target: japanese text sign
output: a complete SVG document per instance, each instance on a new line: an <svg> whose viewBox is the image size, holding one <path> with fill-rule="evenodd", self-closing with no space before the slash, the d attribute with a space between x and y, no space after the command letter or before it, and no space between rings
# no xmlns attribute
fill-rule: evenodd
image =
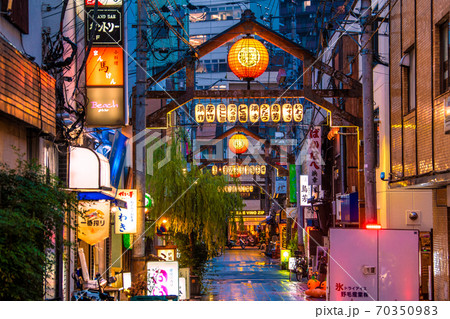
<svg viewBox="0 0 450 319"><path fill-rule="evenodd" d="M93 47L89 54L86 65L86 86L122 86L124 83L123 58L123 50L118 47Z"/></svg>
<svg viewBox="0 0 450 319"><path fill-rule="evenodd" d="M179 292L179 275L178 262L172 262L167 261L163 262L147 262L147 285L148 295L153 296L170 296L168 295L178 296Z"/></svg>
<svg viewBox="0 0 450 319"><path fill-rule="evenodd" d="M111 8L106 9L98 9L95 16L95 9L90 9L86 11L87 17L87 39L90 39L93 32L96 31L93 40L93 44L122 44L122 16L121 9Z"/></svg>
<svg viewBox="0 0 450 319"><path fill-rule="evenodd" d="M109 237L110 219L110 202L106 201L102 202L98 201L79 201L79 209L81 212L78 216L78 238L84 241L89 245L93 245Z"/></svg>
<svg viewBox="0 0 450 319"><path fill-rule="evenodd" d="M118 209L115 214L115 234L131 234L136 233L137 227L137 190L133 189L122 189L118 191L116 198L125 201L127 204L127 209L118 207Z"/></svg>
<svg viewBox="0 0 450 319"><path fill-rule="evenodd" d="M307 138L308 136L308 146L306 164L307 162L309 181L310 185L321 185L322 179L322 170L321 168L322 164L321 149L322 145L321 138L321 126L316 126L311 129L308 133Z"/></svg>

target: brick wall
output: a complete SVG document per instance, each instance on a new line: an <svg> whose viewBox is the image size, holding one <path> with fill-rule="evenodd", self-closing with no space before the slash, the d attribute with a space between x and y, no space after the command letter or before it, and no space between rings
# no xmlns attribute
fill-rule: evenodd
<svg viewBox="0 0 450 319"><path fill-rule="evenodd" d="M434 300L449 300L449 282L450 278L449 273L449 220L448 207L436 206L438 192L433 189L433 262L434 284Z"/></svg>
<svg viewBox="0 0 450 319"><path fill-rule="evenodd" d="M450 93L440 94L439 89L439 24L448 18L450 10L450 1L446 0L423 1L415 0L399 0L396 5L392 8L390 20L390 92L391 138L391 172L413 179L420 175L430 174L432 178L442 172L450 170L450 135L444 135L444 100ZM436 300L449 300L449 216L448 209L445 205L437 206L437 192L433 189L433 246L434 296ZM399 62L406 51L412 47L416 50L416 110L407 114L407 83L406 70L399 66Z"/></svg>

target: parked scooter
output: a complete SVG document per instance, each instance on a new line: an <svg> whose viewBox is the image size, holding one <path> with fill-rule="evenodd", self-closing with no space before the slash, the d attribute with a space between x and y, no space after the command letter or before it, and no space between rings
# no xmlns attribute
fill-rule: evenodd
<svg viewBox="0 0 450 319"><path fill-rule="evenodd" d="M234 240L229 239L227 242L226 246L231 250L236 244Z"/></svg>
<svg viewBox="0 0 450 319"><path fill-rule="evenodd" d="M245 249L246 245L246 243L242 237L240 237L239 240L239 245L240 245L242 249Z"/></svg>
<svg viewBox="0 0 450 319"><path fill-rule="evenodd" d="M110 296L108 293L104 292L104 288L108 283L105 279L103 279L100 273L96 274L95 280L97 284L97 288L95 289L93 288L83 289L83 279L80 274L82 270L78 269L72 276L75 281L76 286L79 290L73 291L71 301L113 301L114 297ZM110 277L108 282L112 283L116 281L116 277Z"/></svg>

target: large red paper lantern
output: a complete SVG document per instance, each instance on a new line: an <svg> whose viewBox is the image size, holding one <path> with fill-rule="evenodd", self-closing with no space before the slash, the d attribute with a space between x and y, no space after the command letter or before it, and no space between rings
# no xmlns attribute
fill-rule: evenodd
<svg viewBox="0 0 450 319"><path fill-rule="evenodd" d="M231 70L238 78L248 81L255 79L265 72L269 62L269 57L268 52L264 45L259 41L249 36L247 36L237 41L231 48L228 54L228 63Z"/></svg>
<svg viewBox="0 0 450 319"><path fill-rule="evenodd" d="M235 134L230 138L229 142L229 146L230 150L236 154L241 154L245 152L248 148L249 142L245 135L241 134Z"/></svg>

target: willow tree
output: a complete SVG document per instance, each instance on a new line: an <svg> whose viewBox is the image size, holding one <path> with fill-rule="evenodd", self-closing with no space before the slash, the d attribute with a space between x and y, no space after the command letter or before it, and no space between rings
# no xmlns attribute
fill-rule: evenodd
<svg viewBox="0 0 450 319"><path fill-rule="evenodd" d="M149 191L154 201L151 211L152 220L157 220L163 217L169 220L171 232L188 236L192 250L195 246L195 242L202 242L211 253L219 247L223 247L227 238L226 234L229 221L234 221L234 211L242 209L243 205L242 199L238 194L223 192L224 186L228 185L229 181L226 176L214 176L206 169L200 169L194 165L190 165L190 169L180 150L180 138L172 138L171 145L167 147L167 151L159 156L170 156L170 160L160 167L155 163L153 173L149 180Z"/></svg>

